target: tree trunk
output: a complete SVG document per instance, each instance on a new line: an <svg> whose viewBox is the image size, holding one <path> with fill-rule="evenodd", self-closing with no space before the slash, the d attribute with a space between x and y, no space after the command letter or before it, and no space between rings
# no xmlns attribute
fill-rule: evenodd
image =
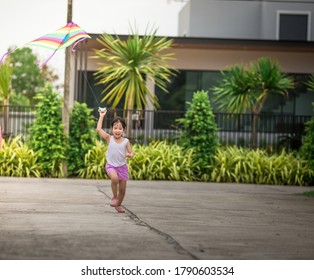
<svg viewBox="0 0 314 280"><path fill-rule="evenodd" d="M254 111L252 114L252 125L251 140L251 144L253 149L256 149L257 147L257 130L256 125L257 127L257 123L258 113L257 115Z"/></svg>
<svg viewBox="0 0 314 280"><path fill-rule="evenodd" d="M64 95L63 102L62 119L64 126L64 132L67 138L69 134L69 107L70 85L70 72L71 68L70 61L71 49L68 47L65 52L65 66L64 87ZM67 3L67 23L71 22L72 20L72 0L68 0ZM67 167L67 163L65 160L63 163L63 170L64 176L67 176L68 172Z"/></svg>
<svg viewBox="0 0 314 280"><path fill-rule="evenodd" d="M255 149L257 148L257 120L262 110L264 104L268 96L268 91L266 90L264 90L262 100L256 106L252 111L252 127L251 142L252 148Z"/></svg>
<svg viewBox="0 0 314 280"><path fill-rule="evenodd" d="M3 101L4 106L3 107L3 138L7 140L9 138L10 134L8 131L9 127L9 98L5 98Z"/></svg>
<svg viewBox="0 0 314 280"><path fill-rule="evenodd" d="M133 103L132 99L131 97L128 101L127 108L126 123L127 127L126 128L126 132L127 138L131 139L132 137L132 114L134 105L134 101Z"/></svg>
<svg viewBox="0 0 314 280"><path fill-rule="evenodd" d="M127 138L131 139L132 137L132 114L133 110L132 109L128 109L127 111L126 122L126 132Z"/></svg>
<svg viewBox="0 0 314 280"><path fill-rule="evenodd" d="M69 48L66 48L65 57L65 66L64 87L64 92L63 109L62 113L64 128L65 135L68 136L69 132L69 107L70 87L70 73L71 67L70 62L71 48L67 47ZM67 3L67 23L71 22L72 20L72 0L68 0Z"/></svg>

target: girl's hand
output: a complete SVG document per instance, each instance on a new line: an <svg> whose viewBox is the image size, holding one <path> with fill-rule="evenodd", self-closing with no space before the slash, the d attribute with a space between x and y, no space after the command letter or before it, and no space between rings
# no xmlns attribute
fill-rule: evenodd
<svg viewBox="0 0 314 280"><path fill-rule="evenodd" d="M127 152L126 155L127 158L133 158L134 157L134 153L131 153Z"/></svg>
<svg viewBox="0 0 314 280"><path fill-rule="evenodd" d="M107 111L106 109L100 108L99 111L99 115L101 116L105 116Z"/></svg>
<svg viewBox="0 0 314 280"><path fill-rule="evenodd" d="M105 116L107 112L107 108L104 108L98 107L98 111L100 116Z"/></svg>

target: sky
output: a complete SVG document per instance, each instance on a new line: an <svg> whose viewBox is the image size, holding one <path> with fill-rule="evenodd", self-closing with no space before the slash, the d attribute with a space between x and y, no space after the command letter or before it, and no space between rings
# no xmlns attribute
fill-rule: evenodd
<svg viewBox="0 0 314 280"><path fill-rule="evenodd" d="M164 36L178 36L178 18L179 12L185 4L186 0L73 0L72 20L88 33L130 34L130 27L136 25L137 29L140 34L144 33L146 29L157 29L157 35ZM0 31L0 58L6 52L9 47L14 46L21 47L30 41L62 27L66 25L67 13L67 0L0 0L0 26L2 27ZM53 58L48 62L48 66L53 69L59 75L62 84L64 77L64 49L55 54ZM33 47L33 52L39 56L40 60L44 61L51 53L38 47Z"/></svg>

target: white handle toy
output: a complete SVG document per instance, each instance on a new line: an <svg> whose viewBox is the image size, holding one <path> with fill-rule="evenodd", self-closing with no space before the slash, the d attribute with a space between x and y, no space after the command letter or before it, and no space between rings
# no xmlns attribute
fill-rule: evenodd
<svg viewBox="0 0 314 280"><path fill-rule="evenodd" d="M103 108L99 107L98 110L99 114L101 112L106 112L107 110L107 108L105 107Z"/></svg>

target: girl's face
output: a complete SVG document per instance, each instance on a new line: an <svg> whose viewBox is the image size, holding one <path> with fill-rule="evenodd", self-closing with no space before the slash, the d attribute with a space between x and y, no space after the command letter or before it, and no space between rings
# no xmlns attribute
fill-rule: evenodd
<svg viewBox="0 0 314 280"><path fill-rule="evenodd" d="M120 138L123 134L124 130L122 124L120 122L116 122L115 124L114 122L112 129L112 133L115 138Z"/></svg>

